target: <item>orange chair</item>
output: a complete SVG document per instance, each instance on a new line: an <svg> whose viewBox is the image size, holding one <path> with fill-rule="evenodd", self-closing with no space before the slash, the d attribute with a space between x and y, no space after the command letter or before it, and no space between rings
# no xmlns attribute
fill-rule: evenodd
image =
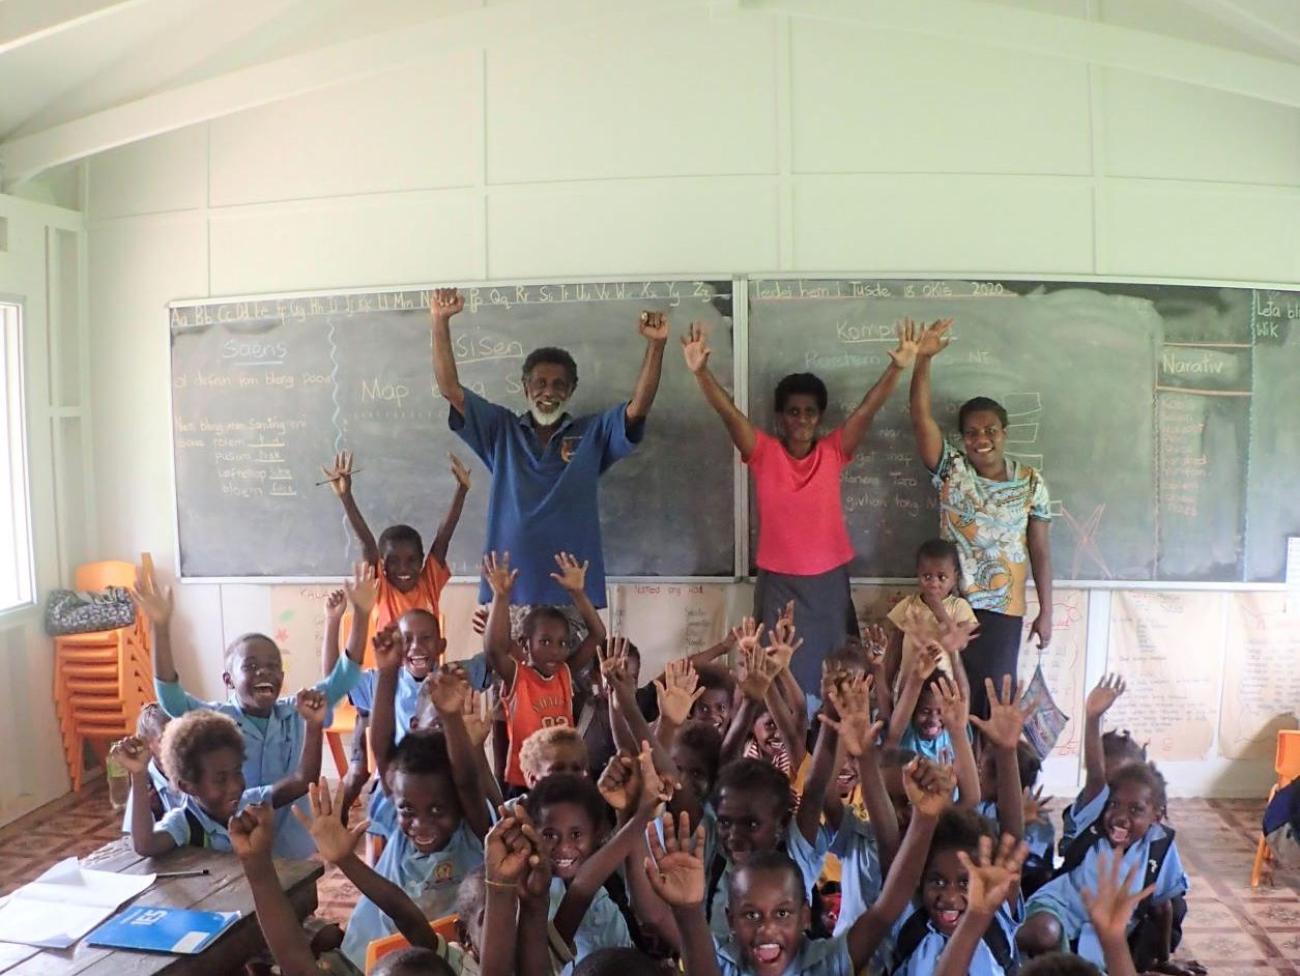
<svg viewBox="0 0 1300 976"><path fill-rule="evenodd" d="M1275 760L1275 769L1278 778L1271 790L1268 798L1270 802L1278 791L1300 776L1300 730L1278 730ZM1257 887L1266 876L1271 877L1271 864L1272 857L1265 839L1261 837L1258 843L1250 880L1251 887Z"/></svg>
<svg viewBox="0 0 1300 976"><path fill-rule="evenodd" d="M73 790L80 790L84 774L84 748L87 743L102 762L106 760L108 740L134 734L138 715L144 704L154 700L151 646L147 621L139 613L133 625L108 631L54 637L55 658L54 699L61 730L62 742ZM107 561L78 566L73 581L77 590L103 590L110 586L129 587L135 583L136 566L123 561Z"/></svg>
<svg viewBox="0 0 1300 976"><path fill-rule="evenodd" d="M367 947L365 962L365 970L368 974L381 958L407 947L411 944L400 934L394 935L371 941ZM452 914L430 922L430 928L446 942L453 942L457 937L457 915Z"/></svg>

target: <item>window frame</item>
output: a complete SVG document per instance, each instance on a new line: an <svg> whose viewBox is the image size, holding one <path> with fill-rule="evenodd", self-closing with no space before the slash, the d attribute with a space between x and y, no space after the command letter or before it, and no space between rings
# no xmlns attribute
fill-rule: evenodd
<svg viewBox="0 0 1300 976"><path fill-rule="evenodd" d="M30 614L37 604L37 596L31 474L30 409L26 379L26 301L24 296L0 293L0 421L8 432L7 457L0 458L0 472L9 467L9 483L6 487L14 496L13 513L0 513L0 518L11 519L14 542L13 567L16 579L16 602L6 605L0 603L0 622ZM0 601L7 598L0 592Z"/></svg>

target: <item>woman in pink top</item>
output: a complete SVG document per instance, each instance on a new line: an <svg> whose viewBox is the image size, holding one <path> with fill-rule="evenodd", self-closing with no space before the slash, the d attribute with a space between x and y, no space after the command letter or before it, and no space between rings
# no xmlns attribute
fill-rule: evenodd
<svg viewBox="0 0 1300 976"><path fill-rule="evenodd" d="M858 630L850 595L849 565L854 556L843 514L839 476L862 442L871 422L896 385L900 374L914 361L918 347L913 329L900 330L898 346L889 352L891 362L854 411L829 435L818 438L818 426L829 402L826 386L815 374L788 374L777 385L774 397L776 438L756 428L708 369L709 349L701 325L696 322L682 339L686 361L711 407L718 413L754 478L759 523L755 615L771 628L788 600L795 600L798 635L804 642L791 667L805 693L819 693L822 659Z"/></svg>

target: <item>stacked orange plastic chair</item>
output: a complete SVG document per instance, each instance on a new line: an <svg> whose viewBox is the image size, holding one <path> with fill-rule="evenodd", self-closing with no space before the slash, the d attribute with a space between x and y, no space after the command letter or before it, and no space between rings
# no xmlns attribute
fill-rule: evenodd
<svg viewBox="0 0 1300 976"><path fill-rule="evenodd" d="M365 972L370 973L373 968L383 957L408 947L410 943L400 933L370 941L367 947L365 963ZM452 914L429 922L430 927L434 933L448 942L456 941L458 915Z"/></svg>
<svg viewBox="0 0 1300 976"><path fill-rule="evenodd" d="M1278 730L1275 760L1275 768L1277 779L1269 794L1269 802L1278 791L1300 776L1300 730ZM1256 887L1264 880L1271 882L1271 865L1272 857L1266 841L1262 836L1258 842L1250 880L1251 886Z"/></svg>
<svg viewBox="0 0 1300 976"><path fill-rule="evenodd" d="M148 621L138 612L134 625L107 631L55 637L54 699L73 791L80 789L84 773L84 747L88 742L95 754L105 761L110 740L134 734L142 705L155 700ZM83 565L76 570L74 587L80 591L103 590L110 586L129 587L135 583L136 567L127 562L109 561Z"/></svg>

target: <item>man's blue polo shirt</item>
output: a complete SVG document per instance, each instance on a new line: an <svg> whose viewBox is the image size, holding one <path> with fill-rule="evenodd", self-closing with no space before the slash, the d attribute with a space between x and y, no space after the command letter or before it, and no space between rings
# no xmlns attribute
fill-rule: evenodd
<svg viewBox="0 0 1300 976"><path fill-rule="evenodd" d="M489 501L485 551L509 552L512 567L520 571L511 597L514 604L569 604L569 596L549 576L557 570L553 557L560 551L572 552L579 561L590 561L585 584L588 597L598 609L606 604L605 577L598 508L598 480L601 473L631 452L644 435L644 421L627 424L625 402L598 414L572 418L566 413L543 451L530 413L517 414L466 389L464 416L451 407L449 425L484 462L493 475ZM493 598L489 584L481 580L479 600L487 604Z"/></svg>

